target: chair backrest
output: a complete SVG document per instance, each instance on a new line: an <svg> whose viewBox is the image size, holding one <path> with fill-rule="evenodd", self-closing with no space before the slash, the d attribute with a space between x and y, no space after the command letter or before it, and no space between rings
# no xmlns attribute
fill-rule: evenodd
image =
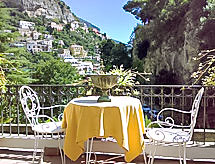
<svg viewBox="0 0 215 164"><path fill-rule="evenodd" d="M200 104L201 102L202 97L204 92L204 88L202 87L198 92L193 102L191 112L191 122L190 127L191 125L190 132L191 136L190 134L191 137L195 126L198 113Z"/></svg>
<svg viewBox="0 0 215 164"><path fill-rule="evenodd" d="M40 110L40 105L39 100L35 91L33 91L30 87L26 86L22 86L20 89L19 93L20 97L20 100L22 105L23 111L24 109L25 114L31 125L32 126L33 126L37 124L36 117L39 114Z"/></svg>

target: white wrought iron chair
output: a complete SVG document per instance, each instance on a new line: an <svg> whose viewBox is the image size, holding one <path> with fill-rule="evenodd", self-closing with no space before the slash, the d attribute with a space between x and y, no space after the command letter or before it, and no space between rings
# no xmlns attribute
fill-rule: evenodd
<svg viewBox="0 0 215 164"><path fill-rule="evenodd" d="M31 89L30 87L26 86L22 86L20 89L19 93L22 106L22 107L34 133L35 137L34 149L33 156L33 164L34 162L37 151L38 143L38 141L41 133L43 137L43 135L52 134L57 134L58 136L58 144L60 152L62 163L65 163L65 156L63 156L61 148L60 139L60 135L58 135L64 131L65 130L61 128L61 119L62 115L61 114L58 116L58 120L57 123L54 119L47 115L41 114L40 115L40 110L50 110L54 108L61 107L65 107L65 105L57 105L49 107L41 107L40 104L38 97L36 92ZM49 122L45 122L41 123L41 121L44 119L49 120Z"/></svg>
<svg viewBox="0 0 215 164"><path fill-rule="evenodd" d="M147 126L146 135L154 146L154 152L150 151L150 156L148 162L148 164L153 164L154 162L154 158L157 148L157 146L161 143L175 143L179 145L179 152L180 164L184 163L185 164L186 164L186 146L187 142L191 140L194 129L196 123L196 119L198 114L200 104L202 96L204 92L204 88L201 88L197 94L194 100L192 105L192 109L189 111L184 111L172 108L165 108L160 111L157 116L157 121L152 122ZM186 126L179 125L175 124L174 119L168 116L162 121L159 119L162 114L168 111L173 112L177 112L183 114L190 114L190 124ZM152 128L153 123L154 124L158 124L160 128ZM183 152L183 162L181 156L181 152Z"/></svg>

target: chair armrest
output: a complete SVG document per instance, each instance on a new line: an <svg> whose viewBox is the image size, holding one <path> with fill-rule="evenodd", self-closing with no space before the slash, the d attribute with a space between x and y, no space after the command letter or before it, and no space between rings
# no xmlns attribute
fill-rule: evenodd
<svg viewBox="0 0 215 164"><path fill-rule="evenodd" d="M158 118L162 118L161 115L164 112L168 111L172 111L186 114L191 114L191 111L183 111L178 109L172 108L165 108L160 111L159 112L157 115L157 120L150 123L147 127L148 129L151 125L156 124L158 124L162 129L165 125L166 126L170 128L176 127L181 128L189 128L190 126L179 125L175 124L174 119L171 117L166 117L164 121L163 121Z"/></svg>
<svg viewBox="0 0 215 164"><path fill-rule="evenodd" d="M46 109L44 110L48 109L51 109L60 107L64 107L65 109L66 105L53 105L55 106L46 107L42 107L39 109ZM58 119L59 123L61 120L62 122L63 114L62 112L59 116L58 114ZM52 118L48 116L46 116L50 118L55 122L53 119L54 118ZM41 116L41 115L40 114L40 116Z"/></svg>
<svg viewBox="0 0 215 164"><path fill-rule="evenodd" d="M63 113L62 112L59 116L58 114L58 121L62 121L63 117Z"/></svg>
<svg viewBox="0 0 215 164"><path fill-rule="evenodd" d="M36 118L37 124L40 124L38 121L39 118L46 118L51 120L51 123L52 121L55 125L57 129L57 126L56 121L52 118L46 115L37 115Z"/></svg>
<svg viewBox="0 0 215 164"><path fill-rule="evenodd" d="M45 107L40 107L40 109L50 109L60 107L66 107L66 105L53 105L55 106Z"/></svg>
<svg viewBox="0 0 215 164"><path fill-rule="evenodd" d="M161 110L161 112L160 110L158 114L164 112L165 111L169 111L167 110L171 111L174 111L188 114L192 112L190 111L185 111L174 108L165 108Z"/></svg>

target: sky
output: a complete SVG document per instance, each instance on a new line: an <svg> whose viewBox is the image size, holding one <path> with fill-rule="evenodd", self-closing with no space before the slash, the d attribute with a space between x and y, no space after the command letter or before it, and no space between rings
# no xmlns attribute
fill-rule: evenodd
<svg viewBox="0 0 215 164"><path fill-rule="evenodd" d="M96 26L100 29L102 33L106 33L110 38L121 42L123 43L127 43L132 32L138 23L140 23L133 15L129 13L124 11L123 7L127 2L129 0L64 0L65 3L69 6L70 6L72 12L77 16L91 23Z"/></svg>

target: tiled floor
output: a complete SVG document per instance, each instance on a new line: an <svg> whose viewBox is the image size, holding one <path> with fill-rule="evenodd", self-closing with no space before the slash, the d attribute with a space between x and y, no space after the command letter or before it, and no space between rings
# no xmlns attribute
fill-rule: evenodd
<svg viewBox="0 0 215 164"><path fill-rule="evenodd" d="M32 152L27 151L2 149L0 149L0 164L31 164L32 158ZM52 155L45 155L43 159L43 164L61 164L61 160L60 156ZM155 164L179 164L179 161L173 160L166 160L156 159L155 162ZM85 155L83 155L75 162L73 162L68 159L67 158L66 164L84 164L85 162ZM111 164L126 164L126 163L123 158L120 158L118 159L113 160L107 163ZM138 156L134 161L130 162L130 164L143 164L143 156ZM109 157L111 156L106 155L99 155L97 154L96 156L98 161L102 162L103 161ZM191 164L215 164L212 162L199 162L189 161L186 163ZM38 153L36 157L36 162L34 163L41 163L40 156L42 154ZM94 156L91 157L94 158Z"/></svg>

